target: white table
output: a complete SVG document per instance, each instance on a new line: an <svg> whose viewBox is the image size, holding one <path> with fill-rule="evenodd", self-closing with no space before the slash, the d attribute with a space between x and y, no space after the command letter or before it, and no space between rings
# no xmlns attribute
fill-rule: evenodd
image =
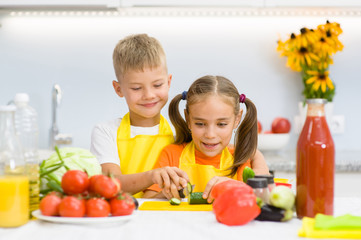
<svg viewBox="0 0 361 240"><path fill-rule="evenodd" d="M144 239L185 239L189 240L198 239L222 239L227 240L232 238L243 239L302 239L297 236L298 231L301 226L301 220L297 219L296 217L288 222L265 222L253 221L243 226L237 226L231 227L221 224L216 221L215 216L212 212L194 212L160 211L135 211L135 217L127 222L102 224L103 225L82 225L60 224L53 223L37 220L33 220L21 227L8 229L0 228L0 240L66 240L77 239L90 240L94 239L101 240L110 240L117 239L121 240ZM335 197L335 216L342 215L348 213L356 215L361 215L361 198L357 197ZM141 204L146 199L140 199Z"/></svg>

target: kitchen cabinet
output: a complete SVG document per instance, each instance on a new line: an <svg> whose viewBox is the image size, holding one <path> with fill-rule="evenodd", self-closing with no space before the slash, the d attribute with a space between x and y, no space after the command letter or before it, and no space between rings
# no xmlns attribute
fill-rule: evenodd
<svg viewBox="0 0 361 240"><path fill-rule="evenodd" d="M145 7L149 6L166 7L235 7L233 6L242 7L262 7L265 0L121 0L122 6L131 7Z"/></svg>
<svg viewBox="0 0 361 240"><path fill-rule="evenodd" d="M264 7L361 7L361 2L357 0L265 0L265 4Z"/></svg>
<svg viewBox="0 0 361 240"><path fill-rule="evenodd" d="M163 6L164 7L361 7L361 1L357 0L122 0L121 2L122 6L131 7Z"/></svg>
<svg viewBox="0 0 361 240"><path fill-rule="evenodd" d="M284 8L293 7L361 7L361 1L357 0L30 0L0 0L0 8L6 8L10 9L17 8L36 8L40 7L49 8L110 8L133 7L235 7L246 8L255 7L259 8L286 7Z"/></svg>
<svg viewBox="0 0 361 240"><path fill-rule="evenodd" d="M114 8L119 7L121 0L30 0L32 1L26 0L0 0L0 8L12 9L15 8L36 8L40 7L45 8Z"/></svg>

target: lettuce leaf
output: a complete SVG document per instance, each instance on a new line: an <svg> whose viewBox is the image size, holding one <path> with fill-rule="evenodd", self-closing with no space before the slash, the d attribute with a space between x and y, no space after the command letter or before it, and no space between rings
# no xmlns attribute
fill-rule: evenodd
<svg viewBox="0 0 361 240"><path fill-rule="evenodd" d="M49 187L47 183L50 181L54 181L60 185L62 177L67 170L81 170L85 171L88 175L90 177L94 175L101 174L101 167L98 161L94 155L88 150L80 148L70 147L60 148L59 150L62 160L61 160L56 152L55 152L47 159L43 161L40 167L40 171L41 177L40 176L41 185L40 187L42 192L47 192L53 190Z"/></svg>

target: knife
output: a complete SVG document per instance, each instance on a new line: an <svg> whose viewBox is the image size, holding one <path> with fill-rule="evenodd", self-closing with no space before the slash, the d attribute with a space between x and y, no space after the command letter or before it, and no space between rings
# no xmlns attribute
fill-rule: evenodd
<svg viewBox="0 0 361 240"><path fill-rule="evenodd" d="M192 193L195 187L195 185L192 185L192 184L188 182L187 185L188 186L179 190L178 191L180 197L183 198L187 197L191 194L189 193Z"/></svg>

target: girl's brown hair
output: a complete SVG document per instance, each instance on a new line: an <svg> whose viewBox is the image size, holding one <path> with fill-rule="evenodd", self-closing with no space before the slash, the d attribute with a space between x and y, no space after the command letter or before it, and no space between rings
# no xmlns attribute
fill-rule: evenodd
<svg viewBox="0 0 361 240"><path fill-rule="evenodd" d="M240 110L240 95L237 89L231 81L224 77L220 76L210 76L209 75L197 79L190 87L187 93L179 94L173 98L169 106L169 117L176 130L176 138L175 143L178 144L187 143L192 141L192 136L190 131L189 131L187 123L179 112L179 103L182 99L186 100L186 112L189 113L189 106L202 100L211 95L217 95L223 97L234 105L234 114L237 116ZM257 129L257 111L255 106L251 100L246 97L244 101L246 108L246 114L243 120L237 129L234 141L235 148L234 155L234 162L230 169L231 171L229 175L233 176L237 173L238 167L245 163L249 159L253 157L256 151L257 147L258 134Z"/></svg>

